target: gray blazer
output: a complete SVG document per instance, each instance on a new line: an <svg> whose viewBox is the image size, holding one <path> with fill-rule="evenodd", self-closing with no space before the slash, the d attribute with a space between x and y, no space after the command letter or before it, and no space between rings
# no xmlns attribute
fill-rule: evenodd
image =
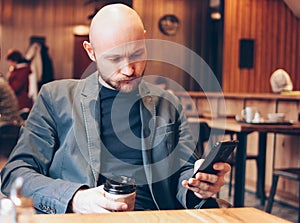
<svg viewBox="0 0 300 223"><path fill-rule="evenodd" d="M1 189L4 194L9 195L12 184L18 176L22 176L25 182L23 189L24 195L32 197L37 211L44 213L65 213L68 205L74 194L81 186L96 187L100 171L101 144L100 139L100 106L99 93L101 86L98 81L98 73L96 72L85 79L79 80L61 80L52 82L43 86L24 127L22 127L19 140L1 174L2 182ZM149 185L151 194L158 209L170 209L187 208L186 194L187 190L181 186L181 180L191 178L196 157L194 154L195 144L179 101L175 96L157 87L142 81L139 87L142 102L140 108L142 127L142 137L146 129L147 124L151 121L150 130L150 136L142 138L142 155L146 177ZM151 150L158 141L163 142Z"/></svg>

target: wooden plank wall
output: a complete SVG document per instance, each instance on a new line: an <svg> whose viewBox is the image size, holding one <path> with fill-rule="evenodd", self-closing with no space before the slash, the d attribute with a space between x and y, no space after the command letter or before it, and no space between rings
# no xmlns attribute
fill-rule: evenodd
<svg viewBox="0 0 300 223"><path fill-rule="evenodd" d="M8 49L15 48L25 53L29 45L30 36L34 35L46 37L46 44L49 49L49 54L52 59L54 66L55 79L69 78L72 77L73 61L73 45L74 41L73 30L73 26L83 24L88 25L90 21L86 18L90 14L94 12L94 5L84 5L85 1L79 0L66 0L62 1L58 0L45 1L39 0L0 0L0 6L1 10L0 17L0 37L2 52L2 59L0 65L0 69L2 72L6 72L8 68L8 64L5 60L4 56Z"/></svg>
<svg viewBox="0 0 300 223"><path fill-rule="evenodd" d="M156 39L170 41L184 46L194 51L202 39L198 38L197 34L204 29L199 18L199 13L207 9L207 0L185 0L135 0L133 3L133 7L140 15L144 23L148 39ZM161 75L169 78L175 81L187 89L189 89L191 78L187 75L179 68L169 64L156 61L148 61L147 68L145 74L148 75ZM167 36L161 33L158 26L159 19L167 14L171 14L176 15L179 20L179 25L178 32L173 36ZM180 60L190 63L189 58L183 58ZM158 56L161 52L157 52ZM173 55L171 51L169 55Z"/></svg>
<svg viewBox="0 0 300 223"><path fill-rule="evenodd" d="M269 79L272 72L278 68L283 68L289 73L294 84L294 90L300 90L300 19L294 16L292 12L282 0L225 0L225 15L223 65L223 92L246 92L250 93L259 92L271 92L271 88L269 83ZM255 39L254 50L254 69L239 69L239 40L240 38Z"/></svg>
<svg viewBox="0 0 300 223"><path fill-rule="evenodd" d="M228 92L270 92L269 79L270 75L276 68L281 67L287 70L290 74L296 90L300 90L300 19L296 18L282 0L225 0L225 17L223 71L223 91ZM94 12L95 4L85 5L83 0L53 0L49 1L37 0L0 0L0 42L2 50L2 58L8 49L15 48L25 52L29 45L29 39L31 35L40 35L46 37L46 43L49 48L49 52L54 64L55 79L73 77L73 46L74 42L73 27L79 24L89 24L88 15ZM151 1L141 0L135 0L132 5L141 15L145 23L149 38L158 38L173 41L186 46L193 50L201 39L195 34L195 30L202 31L199 21L199 11L202 6L198 0L155 0ZM238 69L239 38L251 38L255 39L255 53L254 69ZM158 19L167 12L178 16L181 22L179 31L176 36L165 36L160 33L157 26ZM190 85L176 67L168 66L162 67L155 64L149 64L147 72L160 75L169 75L183 86ZM8 65L3 57L0 63L0 71L7 72Z"/></svg>
<svg viewBox="0 0 300 223"><path fill-rule="evenodd" d="M74 43L73 26L83 24L88 25L90 21L86 17L94 11L95 6L100 7L111 0L103 0L96 4L84 5L85 0L66 0L62 1L58 0L45 1L41 0L0 0L1 13L0 14L0 37L2 52L2 56L4 56L8 49L13 48L19 49L21 52L25 52L29 45L29 39L31 35L40 35L46 37L46 43L49 48L49 53L53 61L55 76L56 79L68 78L73 77L73 65ZM141 15L144 20L147 30L148 38L155 38L172 41L183 45L193 49L197 40L194 32L199 26L199 21L197 19L197 13L204 1L200 4L198 0L155 0L151 1L141 0L133 1L133 6ZM181 85L185 86L186 78L182 75L183 71L174 66L163 64L158 65L154 62L148 64L147 72L153 74L170 76ZM161 33L158 28L158 19L165 14L175 14L180 20L180 27L176 36L166 36ZM8 68L8 64L3 57L0 66L0 70L5 73Z"/></svg>

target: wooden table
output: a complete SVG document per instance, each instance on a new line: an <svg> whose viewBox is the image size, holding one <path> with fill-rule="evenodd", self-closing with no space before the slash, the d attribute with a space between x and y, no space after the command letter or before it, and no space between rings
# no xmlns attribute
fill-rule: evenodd
<svg viewBox="0 0 300 223"><path fill-rule="evenodd" d="M266 153L267 137L267 133L272 133L289 134L300 135L300 123L294 123L293 125L271 124L250 124L238 122L234 119L222 119L200 118L188 118L188 123L195 123L206 122L213 131L217 130L219 135L220 131L229 131L235 133L239 142L236 153L236 169L234 191L234 201L233 205L236 207L244 207L245 178L246 166L247 135L252 132L258 132L259 134L258 152L259 162L262 174L258 178L257 186L258 192L261 197L261 203L264 204L265 198L265 173Z"/></svg>
<svg viewBox="0 0 300 223"><path fill-rule="evenodd" d="M45 215L35 215L34 217L35 223L93 223L97 222L109 223L113 222L124 223L144 222L151 223L155 223L159 222L166 223L180 223L184 222L189 223L206 223L210 222L217 223L240 223L251 222L274 223L287 223L288 221L254 208L225 208L221 209L210 209L188 210L157 211L122 212L109 213L103 214L67 214Z"/></svg>

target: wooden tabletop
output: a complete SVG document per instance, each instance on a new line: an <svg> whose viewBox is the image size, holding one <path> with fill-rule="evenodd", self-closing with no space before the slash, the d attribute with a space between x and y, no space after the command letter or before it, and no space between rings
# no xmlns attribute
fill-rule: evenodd
<svg viewBox="0 0 300 223"><path fill-rule="evenodd" d="M261 132L278 133L299 134L300 134L300 123L298 122L283 124L277 123L279 124L269 123L258 123L250 124L246 123L238 122L234 119L229 118L227 119L221 119L203 118L191 117L187 119L189 123L194 123L205 122L212 128L221 129L229 131L238 132L251 132L256 131Z"/></svg>
<svg viewBox="0 0 300 223"><path fill-rule="evenodd" d="M300 91L296 91L283 93L281 94L267 93L236 93L216 92L204 92L194 91L190 91L188 92L175 92L176 95L180 97L184 96L186 97L188 96L198 98L222 98L243 99L248 100L246 99L255 100L270 100L277 101L281 100L286 101L300 101Z"/></svg>
<svg viewBox="0 0 300 223"><path fill-rule="evenodd" d="M157 211L122 212L109 213L103 214L67 214L45 215L35 215L34 217L35 223L87 223L101 222L108 223L114 222L123 223L132 223L139 222L156 223L160 222L165 223L203 223L213 222L214 223L242 223L251 222L274 223L287 223L288 221L254 208L221 208L219 209L210 209L188 210Z"/></svg>

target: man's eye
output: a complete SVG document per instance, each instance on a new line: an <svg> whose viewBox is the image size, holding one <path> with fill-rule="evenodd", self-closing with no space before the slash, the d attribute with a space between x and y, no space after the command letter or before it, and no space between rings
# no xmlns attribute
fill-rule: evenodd
<svg viewBox="0 0 300 223"><path fill-rule="evenodd" d="M144 53L144 51L142 50L140 50L136 52L135 53L130 55L129 58L130 60L140 58Z"/></svg>
<svg viewBox="0 0 300 223"><path fill-rule="evenodd" d="M119 63L122 59L122 57L113 57L108 59L114 63Z"/></svg>

